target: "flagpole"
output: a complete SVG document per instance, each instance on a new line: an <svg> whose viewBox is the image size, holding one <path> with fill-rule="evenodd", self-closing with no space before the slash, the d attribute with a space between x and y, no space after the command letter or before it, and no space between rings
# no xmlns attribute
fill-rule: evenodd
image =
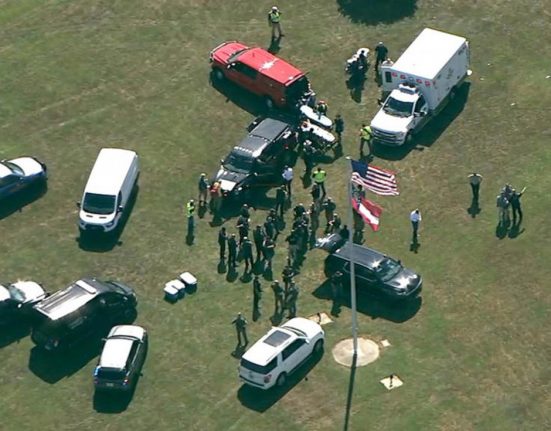
<svg viewBox="0 0 551 431"><path fill-rule="evenodd" d="M354 250L352 237L349 233L348 243L348 253L350 265L350 281L351 301L352 323L353 347L353 364L356 364L358 350L357 329L357 315L356 292L355 267L353 256L353 250ZM352 202L353 194L351 177L353 172L352 170L351 157L347 156L346 159L348 161L349 169L348 192L349 224L349 232L353 229L353 211Z"/></svg>

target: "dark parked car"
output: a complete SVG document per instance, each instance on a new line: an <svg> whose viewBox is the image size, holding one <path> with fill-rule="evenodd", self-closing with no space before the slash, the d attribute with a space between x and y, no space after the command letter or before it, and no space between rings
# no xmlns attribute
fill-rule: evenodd
<svg viewBox="0 0 551 431"><path fill-rule="evenodd" d="M106 390L129 391L134 388L141 373L141 370L146 356L148 344L148 338L146 330L140 326L132 325L120 325L112 328L107 337L100 357L97 365L94 371L94 385L97 390Z"/></svg>
<svg viewBox="0 0 551 431"><path fill-rule="evenodd" d="M31 338L36 345L49 351L64 350L84 340L89 341L95 337L99 340L112 326L129 322L135 317L137 301L134 291L123 283L112 281L103 281L93 278L84 278L73 283L65 289L53 294L32 308L36 316L33 323Z"/></svg>
<svg viewBox="0 0 551 431"><path fill-rule="evenodd" d="M392 300L403 300L415 298L419 295L422 289L422 279L420 275L402 266L401 262L372 249L354 243L352 253L358 292L364 291L382 298ZM350 277L350 255L349 244L336 234L318 241L318 247L328 251L329 255L325 260L325 275L330 278L336 271L341 271L349 281Z"/></svg>
<svg viewBox="0 0 551 431"><path fill-rule="evenodd" d="M257 187L268 187L281 184L282 180L281 175L286 164L294 162L296 156L293 150L296 145L296 140L293 126L285 122L272 118L256 119L248 128L249 132L239 145L235 146L222 162L220 169L216 174L214 180L219 182L223 195L227 197L229 196L243 200L247 200L247 192Z"/></svg>
<svg viewBox="0 0 551 431"><path fill-rule="evenodd" d="M21 318L27 317L32 307L48 296L41 284L31 281L19 281L11 284L0 284L0 324L6 324Z"/></svg>
<svg viewBox="0 0 551 431"><path fill-rule="evenodd" d="M10 160L4 160L0 161L0 199L6 199L27 189L32 186L45 184L47 177L47 169L45 164L32 157L22 157Z"/></svg>

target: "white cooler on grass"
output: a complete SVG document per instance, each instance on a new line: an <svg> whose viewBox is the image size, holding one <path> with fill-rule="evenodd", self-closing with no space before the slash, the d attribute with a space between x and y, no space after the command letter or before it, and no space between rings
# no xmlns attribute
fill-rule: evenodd
<svg viewBox="0 0 551 431"><path fill-rule="evenodd" d="M183 297L185 293L185 284L180 280L176 279L172 280L165 284L164 290L165 294L165 299L170 300L168 301L176 302L178 299Z"/></svg>
<svg viewBox="0 0 551 431"><path fill-rule="evenodd" d="M188 293L192 293L196 291L197 287L197 280L195 276L188 272L183 272L185 273L180 274L179 278L185 285L185 291Z"/></svg>

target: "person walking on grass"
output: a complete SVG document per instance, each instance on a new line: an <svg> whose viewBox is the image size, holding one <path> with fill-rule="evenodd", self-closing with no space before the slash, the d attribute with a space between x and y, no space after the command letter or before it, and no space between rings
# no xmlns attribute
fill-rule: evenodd
<svg viewBox="0 0 551 431"><path fill-rule="evenodd" d="M255 275L253 282L253 320L256 321L261 315L261 303L263 291L258 275Z"/></svg>
<svg viewBox="0 0 551 431"><path fill-rule="evenodd" d="M377 45L374 50L376 54L375 73L378 74L379 70L379 64L380 64L386 60L388 55L388 50L381 40Z"/></svg>
<svg viewBox="0 0 551 431"><path fill-rule="evenodd" d="M296 317L297 313L297 301L299 294L299 289L295 282L291 281L286 297L286 307L289 312L288 318L290 319Z"/></svg>
<svg viewBox="0 0 551 431"><path fill-rule="evenodd" d="M246 327L249 322L243 317L241 312L239 312L236 318L232 322L233 325L235 325L237 334L238 343L238 347L244 347L248 345L248 339L246 331Z"/></svg>
<svg viewBox="0 0 551 431"><path fill-rule="evenodd" d="M325 197L326 195L325 181L327 177L327 174L325 170L324 170L320 167L316 168L318 169L312 174L313 182L319 186L322 193L322 197Z"/></svg>
<svg viewBox="0 0 551 431"><path fill-rule="evenodd" d="M281 29L281 12L277 6L273 6L268 14L268 22L271 29L271 36L272 40L276 40L276 32L277 34L277 40L281 39L284 35Z"/></svg>
<svg viewBox="0 0 551 431"><path fill-rule="evenodd" d="M474 172L468 176L470 185L472 190L472 197L473 203L475 203L478 207L479 199L479 195L480 185L483 179L483 177L479 174L475 172Z"/></svg>
<svg viewBox="0 0 551 431"><path fill-rule="evenodd" d="M245 273L249 273L249 265L251 270L252 270L254 264L253 259L253 257L252 242L245 236L241 245L241 251L243 259L245 262Z"/></svg>
<svg viewBox="0 0 551 431"><path fill-rule="evenodd" d="M190 238L194 236L194 227L195 223L194 222L195 204L193 199L190 199L186 205L187 227L187 234Z"/></svg>
<svg viewBox="0 0 551 431"><path fill-rule="evenodd" d="M272 290L274 294L275 306L274 315L278 315L282 313L283 313L284 306L285 292L284 288L281 286L278 280L274 280L274 281L271 286Z"/></svg>
<svg viewBox="0 0 551 431"><path fill-rule="evenodd" d="M420 223L422 219L421 214L419 209L414 209L410 214L410 220L412 225L413 233L412 238L412 242L413 244L417 244L418 240L418 231Z"/></svg>
<svg viewBox="0 0 551 431"><path fill-rule="evenodd" d="M366 143L369 151L369 155L371 155L372 151L372 131L370 127L364 123L361 128L359 133L360 137L360 157L364 157L364 149Z"/></svg>

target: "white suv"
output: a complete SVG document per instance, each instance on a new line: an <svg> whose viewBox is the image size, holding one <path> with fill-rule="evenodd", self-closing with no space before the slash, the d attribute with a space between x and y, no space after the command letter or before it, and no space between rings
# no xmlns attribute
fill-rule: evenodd
<svg viewBox="0 0 551 431"><path fill-rule="evenodd" d="M239 377L246 384L263 389L269 389L275 385L284 387L288 375L294 371L303 363L314 354L322 354L325 334L320 325L305 318L298 317L290 320L280 327L274 327L251 347L242 357L239 368Z"/></svg>

